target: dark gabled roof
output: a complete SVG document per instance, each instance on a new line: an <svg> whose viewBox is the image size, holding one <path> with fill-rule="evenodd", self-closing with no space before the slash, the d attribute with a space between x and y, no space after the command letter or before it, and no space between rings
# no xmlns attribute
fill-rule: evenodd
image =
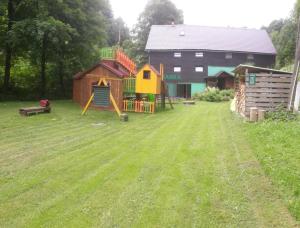
<svg viewBox="0 0 300 228"><path fill-rule="evenodd" d="M235 77L230 73L229 73L226 71L221 71L216 74L212 76L208 76L204 78L207 79L214 78L229 77L233 77L231 78Z"/></svg>
<svg viewBox="0 0 300 228"><path fill-rule="evenodd" d="M268 73L281 74L287 74L291 75L292 73L290 72L278 70L274 69L258 67L247 65L242 65L242 64L238 66L233 70L234 73L241 74L245 74L246 70L248 70L248 73L259 73L264 72Z"/></svg>
<svg viewBox="0 0 300 228"><path fill-rule="evenodd" d="M128 73L121 70L120 70L113 68L109 62L105 61L101 61L90 68L82 72L77 73L73 78L76 79L80 79L84 77L84 75L85 75L92 71L98 67L101 66L108 70L112 73L116 75L116 76L120 78L124 78L124 77L129 75Z"/></svg>
<svg viewBox="0 0 300 228"><path fill-rule="evenodd" d="M220 51L241 52L254 53L269 54L276 55L276 50L269 36L265 30L240 28L220 27L214 27L190 25L153 25L151 29L145 49L148 51L159 50L201 50Z"/></svg>

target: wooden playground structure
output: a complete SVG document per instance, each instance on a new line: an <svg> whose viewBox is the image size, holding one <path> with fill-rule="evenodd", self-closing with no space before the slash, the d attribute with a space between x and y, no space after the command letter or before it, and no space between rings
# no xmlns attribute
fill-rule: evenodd
<svg viewBox="0 0 300 228"><path fill-rule="evenodd" d="M161 108L165 109L166 98L168 98L168 92L167 85L164 81L164 71L163 66L161 63L159 72L152 66L148 64L144 66L137 72L135 63L118 48L103 48L100 53L101 61L89 69L83 72L80 72L74 76L73 87L73 100L78 103L83 107L82 116L86 113L89 108L100 110L105 110L116 111L119 117L125 112L150 113L155 113L160 101ZM168 99L169 105L173 108L172 102Z"/></svg>

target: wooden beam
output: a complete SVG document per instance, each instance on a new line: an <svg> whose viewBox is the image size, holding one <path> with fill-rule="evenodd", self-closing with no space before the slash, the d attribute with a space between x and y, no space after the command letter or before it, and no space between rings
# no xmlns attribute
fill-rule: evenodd
<svg viewBox="0 0 300 228"><path fill-rule="evenodd" d="M118 106L110 90L110 98L115 109L119 117L121 116L121 111L120 111ZM108 86L108 84L106 80L104 79L103 78L103 82L105 86Z"/></svg>

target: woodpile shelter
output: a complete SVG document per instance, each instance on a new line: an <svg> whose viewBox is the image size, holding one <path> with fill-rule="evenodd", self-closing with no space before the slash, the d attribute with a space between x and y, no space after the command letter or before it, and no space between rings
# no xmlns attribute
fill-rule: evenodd
<svg viewBox="0 0 300 228"><path fill-rule="evenodd" d="M235 110L242 115L249 118L250 112L250 108L257 108L261 110L271 111L281 105L287 108L289 100L292 83L292 73L288 72L265 68L263 68L245 65L240 65L234 69L235 77Z"/></svg>

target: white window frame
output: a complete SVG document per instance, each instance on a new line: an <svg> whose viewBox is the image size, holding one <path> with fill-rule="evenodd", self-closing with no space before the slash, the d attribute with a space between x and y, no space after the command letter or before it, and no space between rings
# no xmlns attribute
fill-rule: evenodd
<svg viewBox="0 0 300 228"><path fill-rule="evenodd" d="M203 58L204 57L204 53L202 52L196 52L195 55L196 58Z"/></svg>
<svg viewBox="0 0 300 228"><path fill-rule="evenodd" d="M247 56L247 60L254 60L254 55L252 54L248 54Z"/></svg>
<svg viewBox="0 0 300 228"><path fill-rule="evenodd" d="M204 72L204 67L202 66L196 66L195 68L195 72L201 73Z"/></svg>
<svg viewBox="0 0 300 228"><path fill-rule="evenodd" d="M226 53L225 55L225 59L232 59L233 58L233 54L231 53Z"/></svg>
<svg viewBox="0 0 300 228"><path fill-rule="evenodd" d="M181 52L175 52L174 55L175 58L181 58L182 56Z"/></svg>
<svg viewBox="0 0 300 228"><path fill-rule="evenodd" d="M181 66L174 66L173 69L173 71L177 73L180 72L181 72L182 68L181 70Z"/></svg>

